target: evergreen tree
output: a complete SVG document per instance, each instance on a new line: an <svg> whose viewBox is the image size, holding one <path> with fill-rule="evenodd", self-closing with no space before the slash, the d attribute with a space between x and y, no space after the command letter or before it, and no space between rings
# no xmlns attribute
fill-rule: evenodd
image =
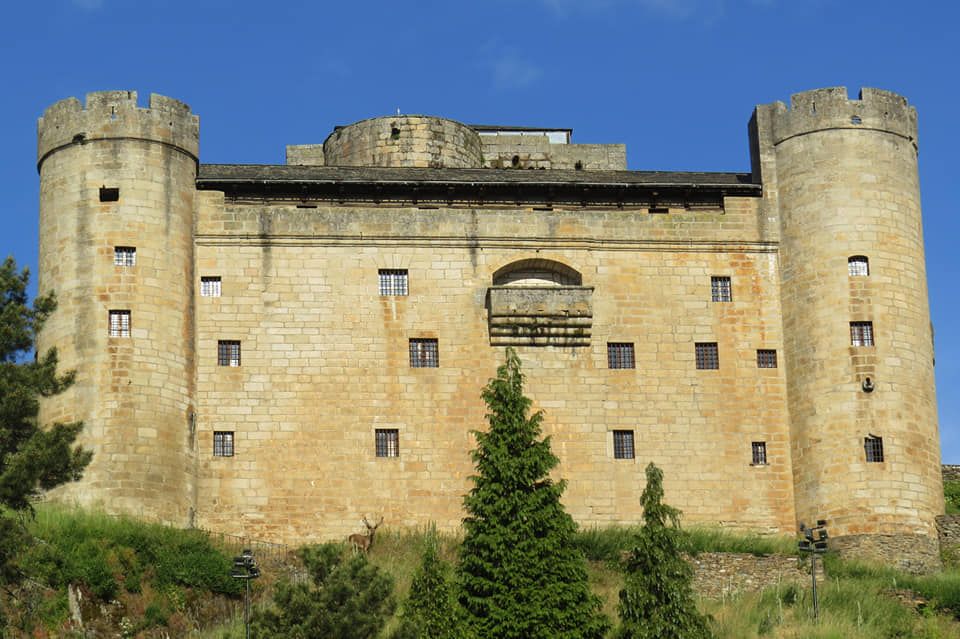
<svg viewBox="0 0 960 639"><path fill-rule="evenodd" d="M559 462L551 452L549 438L540 439L542 412L527 416L532 401L524 396L520 361L512 349L507 349L506 362L481 393L488 407L489 431L475 433L478 447L471 453L478 473L472 479L474 486L463 501L468 517L464 520L465 534L459 567L460 597L468 623L479 637L503 639L573 639L603 637L609 621L600 613L600 600L589 591L584 559L572 543L576 526L559 501L566 483L552 481L548 474Z"/></svg>
<svg viewBox="0 0 960 639"><path fill-rule="evenodd" d="M427 536L421 565L413 578L408 598L403 606L400 625L392 635L392 639L463 639L464 633L450 578L450 566L439 557L439 542L435 529L431 529Z"/></svg>
<svg viewBox="0 0 960 639"><path fill-rule="evenodd" d="M663 472L651 462L646 469L646 486L640 499L643 510L644 524L636 536L635 545L627 561L625 587L620 593L619 613L622 623L617 633L618 639L708 639L712 636L706 618L696 608L691 584L693 575L692 568L684 556L685 544L679 525L680 511L663 503Z"/></svg>

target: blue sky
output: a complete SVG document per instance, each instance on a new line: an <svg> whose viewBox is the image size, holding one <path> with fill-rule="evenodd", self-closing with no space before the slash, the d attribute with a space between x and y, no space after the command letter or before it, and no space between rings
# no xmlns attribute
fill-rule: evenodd
<svg viewBox="0 0 960 639"><path fill-rule="evenodd" d="M958 270L952 259L960 226L950 189L956 187L960 91L958 83L960 3L927 1L727 0L520 0L368 2L201 0L35 0L5 4L0 29L0 190L5 196L1 251L35 270L37 249L36 119L51 102L95 90L122 89L161 93L186 101L201 118L201 161L209 163L282 163L286 143L320 143L335 125L395 112L436 114L466 122L574 128L574 142L626 142L630 169L749 171L746 123L755 104L789 99L791 92L844 84L853 96L864 85L901 92L919 109L921 183L931 304L936 334L938 399L944 461L960 464L960 301L956 289Z"/></svg>

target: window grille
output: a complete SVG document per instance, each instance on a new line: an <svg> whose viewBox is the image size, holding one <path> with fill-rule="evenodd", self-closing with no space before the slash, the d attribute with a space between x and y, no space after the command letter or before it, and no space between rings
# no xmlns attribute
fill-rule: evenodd
<svg viewBox="0 0 960 639"><path fill-rule="evenodd" d="M874 346L874 339L872 322L850 322L851 346Z"/></svg>
<svg viewBox="0 0 960 639"><path fill-rule="evenodd" d="M408 271L405 269L380 269L378 273L379 275L379 294L382 296L404 296L408 295Z"/></svg>
<svg viewBox="0 0 960 639"><path fill-rule="evenodd" d="M221 276L203 276L201 279L200 295L206 297L221 297Z"/></svg>
<svg viewBox="0 0 960 639"><path fill-rule="evenodd" d="M427 339L415 338L409 340L409 350L410 366L415 368L430 367L434 368L439 366L438 348L438 339Z"/></svg>
<svg viewBox="0 0 960 639"><path fill-rule="evenodd" d="M711 279L711 296L713 302L732 302L732 291L731 278L728 276L713 276Z"/></svg>
<svg viewBox="0 0 960 639"><path fill-rule="evenodd" d="M241 348L240 341L232 340L220 340L218 343L218 365L222 366L239 367L241 360Z"/></svg>
<svg viewBox="0 0 960 639"><path fill-rule="evenodd" d="M848 270L849 276L869 276L869 259L865 256L851 256L848 260Z"/></svg>
<svg viewBox="0 0 960 639"><path fill-rule="evenodd" d="M611 369L631 369L635 368L635 364L634 343L608 343L608 367Z"/></svg>
<svg viewBox="0 0 960 639"><path fill-rule="evenodd" d="M131 333L131 314L129 310L109 310L109 337L130 337Z"/></svg>
<svg viewBox="0 0 960 639"><path fill-rule="evenodd" d="M399 433L398 429L375 429L375 444L377 457L399 457Z"/></svg>
<svg viewBox="0 0 960 639"><path fill-rule="evenodd" d="M883 442L882 437L872 436L873 435L864 438L864 444L866 459L867 462L884 462Z"/></svg>
<svg viewBox="0 0 960 639"><path fill-rule="evenodd" d="M696 369L719 369L719 360L717 343L695 343L696 363Z"/></svg>
<svg viewBox="0 0 960 639"><path fill-rule="evenodd" d="M752 465L767 465L767 460L766 443L761 441L762 442L752 442Z"/></svg>
<svg viewBox="0 0 960 639"><path fill-rule="evenodd" d="M777 359L777 354L776 350L770 349L757 349L757 364L758 368L778 368Z"/></svg>
<svg viewBox="0 0 960 639"><path fill-rule="evenodd" d="M227 457L234 456L234 431L215 431L213 442L213 455L218 456Z"/></svg>
<svg viewBox="0 0 960 639"><path fill-rule="evenodd" d="M135 266L136 262L136 248L127 246L116 246L114 250L114 265L119 266L128 267Z"/></svg>
<svg viewBox="0 0 960 639"><path fill-rule="evenodd" d="M634 436L634 430L613 430L614 459L635 459Z"/></svg>

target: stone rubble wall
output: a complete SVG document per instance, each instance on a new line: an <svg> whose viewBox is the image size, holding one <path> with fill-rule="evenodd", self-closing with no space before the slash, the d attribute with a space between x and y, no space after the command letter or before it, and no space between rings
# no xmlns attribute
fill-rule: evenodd
<svg viewBox="0 0 960 639"><path fill-rule="evenodd" d="M806 586L810 583L809 563L796 556L772 555L759 556L743 553L709 553L700 553L690 559L694 569L693 587L696 593L704 598L719 599L741 592L750 592L792 583ZM822 563L818 562L817 569L817 581L823 580Z"/></svg>

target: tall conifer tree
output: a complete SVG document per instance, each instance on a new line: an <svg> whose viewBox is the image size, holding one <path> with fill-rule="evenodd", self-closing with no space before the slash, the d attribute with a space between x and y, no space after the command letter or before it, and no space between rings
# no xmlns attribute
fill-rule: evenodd
<svg viewBox="0 0 960 639"><path fill-rule="evenodd" d="M547 474L559 463L551 451L549 438L540 439L542 412L527 416L532 402L524 394L520 360L512 349L507 349L506 362L481 393L488 407L489 431L475 433L478 447L471 453L478 473L472 477L474 486L463 501L468 516L464 521L466 535L462 546L459 573L462 603L469 623L479 637L503 639L589 639L602 637L608 628L608 621L600 611L600 600L589 591L584 558L572 544L576 525L560 501L566 482L553 482Z"/></svg>

